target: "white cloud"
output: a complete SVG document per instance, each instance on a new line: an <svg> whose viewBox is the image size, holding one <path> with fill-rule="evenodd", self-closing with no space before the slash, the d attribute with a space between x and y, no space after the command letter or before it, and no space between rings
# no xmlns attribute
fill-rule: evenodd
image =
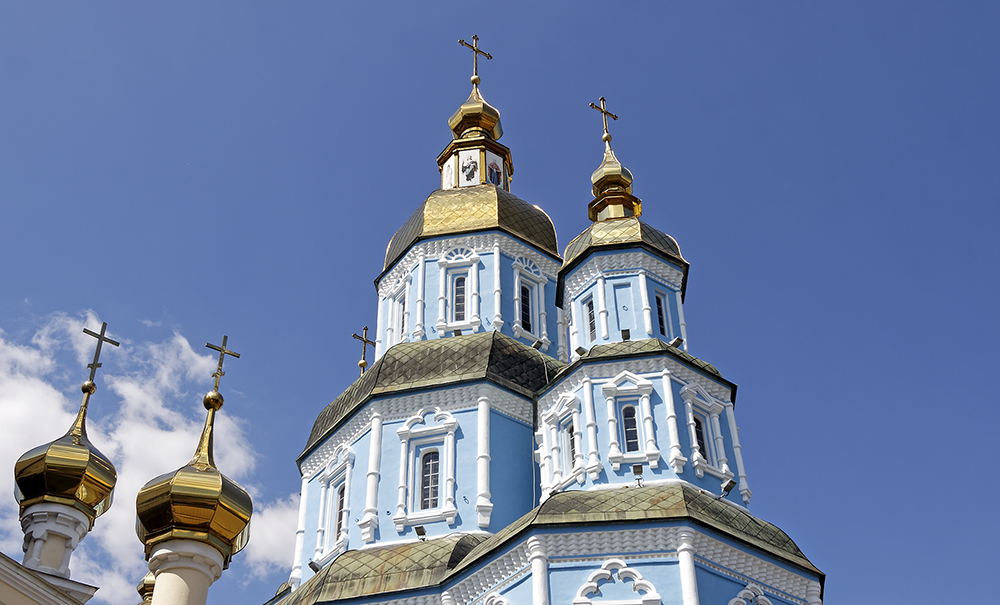
<svg viewBox="0 0 1000 605"><path fill-rule="evenodd" d="M147 327L159 327L163 324L160 320L155 322L151 320L145 319L140 319L139 322L143 325Z"/></svg>
<svg viewBox="0 0 1000 605"><path fill-rule="evenodd" d="M110 356L102 352L102 364L88 416L88 434L94 444L113 461L118 473L114 506L95 523L95 527L74 553L71 565L74 579L102 587L91 603L133 605L137 598L133 588L146 572L142 546L135 535L135 497L140 487L155 476L177 469L191 458L207 414L201 403L202 394L211 388L216 362L212 354L199 354L181 334L176 333L163 342L126 342ZM87 378L86 364L92 361L95 339L82 333L83 327L100 328L100 319L90 310L74 316L58 313L43 320L28 343L13 342L0 330L0 456L0 468L12 469L18 457L32 448L60 437L70 426L83 395L77 390L70 395L52 383L75 377L77 386ZM257 506L247 558L251 570L269 570L290 565L297 514L297 496ZM255 459L246 439L242 420L223 411L217 416L216 463L226 475L240 482L252 481ZM0 549L20 561L22 538L14 498L0 498ZM0 493L13 493L13 472L0 472Z"/></svg>

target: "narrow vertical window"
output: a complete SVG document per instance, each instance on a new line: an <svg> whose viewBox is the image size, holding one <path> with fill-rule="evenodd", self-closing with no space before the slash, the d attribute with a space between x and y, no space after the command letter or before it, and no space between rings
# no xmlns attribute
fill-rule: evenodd
<svg viewBox="0 0 1000 605"><path fill-rule="evenodd" d="M335 542L339 541L343 526L344 509L346 493L346 484L341 484L337 491L336 519L335 524L335 533L333 537L334 541Z"/></svg>
<svg viewBox="0 0 1000 605"><path fill-rule="evenodd" d="M590 341L596 341L596 324L593 299L591 298L585 303L588 325L588 332Z"/></svg>
<svg viewBox="0 0 1000 605"><path fill-rule="evenodd" d="M466 279L464 275L455 277L454 284L454 321L464 321L466 308Z"/></svg>
<svg viewBox="0 0 1000 605"><path fill-rule="evenodd" d="M706 443L704 435L704 431L702 419L695 415L694 420L695 435L698 447L706 461L709 461L709 453L706 447Z"/></svg>
<svg viewBox="0 0 1000 605"><path fill-rule="evenodd" d="M532 314L531 303L531 299L532 289L528 286L522 285L520 289L520 306L521 326L524 331L531 332L532 330L532 323L531 318Z"/></svg>
<svg viewBox="0 0 1000 605"><path fill-rule="evenodd" d="M622 409L622 422L624 433L624 443L626 452L634 452L639 451L639 441L638 428L636 414L636 408L633 406L627 406Z"/></svg>
<svg viewBox="0 0 1000 605"><path fill-rule="evenodd" d="M659 331L662 336L667 336L666 321L666 316L665 301L662 295L656 294L655 296Z"/></svg>
<svg viewBox="0 0 1000 605"><path fill-rule="evenodd" d="M438 507L439 464L439 454L436 450L425 453L422 457L421 466L421 486L420 509L432 509Z"/></svg>
<svg viewBox="0 0 1000 605"><path fill-rule="evenodd" d="M574 438L575 428L573 422L570 422L566 428L566 434L568 446L568 450L569 458L567 466L567 472L571 472L574 467L577 455L576 448L576 444Z"/></svg>
<svg viewBox="0 0 1000 605"><path fill-rule="evenodd" d="M405 340L406 330L406 303L404 298L400 303L399 309L400 317L400 322L399 341L401 342Z"/></svg>

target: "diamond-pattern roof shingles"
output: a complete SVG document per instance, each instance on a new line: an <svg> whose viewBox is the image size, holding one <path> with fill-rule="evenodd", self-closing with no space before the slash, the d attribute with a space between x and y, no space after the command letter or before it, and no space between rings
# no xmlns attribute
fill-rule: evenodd
<svg viewBox="0 0 1000 605"><path fill-rule="evenodd" d="M411 590L435 585L470 552L479 544L487 539L487 535L455 533L439 538L360 550L346 551L290 595L281 605L310 605L335 600L360 597L404 590Z"/></svg>
<svg viewBox="0 0 1000 605"><path fill-rule="evenodd" d="M387 248L384 269L388 268L406 253L413 244L423 238L493 229L503 230L533 245L558 258L559 252L554 225L545 212L533 205L491 184L434 191L394 235Z"/></svg>
<svg viewBox="0 0 1000 605"><path fill-rule="evenodd" d="M357 380L318 415L302 457L352 414L372 396L409 390L456 384L467 381L486 379L528 398L546 385L546 376L553 377L566 366L532 348L497 331L492 331L454 337L409 343L402 343L392 347Z"/></svg>
<svg viewBox="0 0 1000 605"><path fill-rule="evenodd" d="M689 519L810 570L822 573L812 565L788 535L778 528L729 503L722 502L692 486L681 483L672 483L667 485L638 488L562 492L555 494L538 507L476 547L451 575L457 574L498 550L506 543L534 527L547 527L579 524L589 526L619 522L653 522L658 520Z"/></svg>
<svg viewBox="0 0 1000 605"><path fill-rule="evenodd" d="M633 217L596 221L566 247L564 258L564 267L569 265L587 250L593 247L610 246L629 243L644 243L686 265L676 241L670 236Z"/></svg>

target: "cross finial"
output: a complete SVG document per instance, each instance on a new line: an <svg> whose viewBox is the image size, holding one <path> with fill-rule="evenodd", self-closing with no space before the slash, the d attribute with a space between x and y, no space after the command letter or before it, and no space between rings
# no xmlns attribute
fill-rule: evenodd
<svg viewBox="0 0 1000 605"><path fill-rule="evenodd" d="M606 100L603 96L599 98L600 106L598 106L592 102L590 103L590 107L602 113L604 132L602 139L610 146L611 136L608 127L608 116L615 120L619 119L617 115L606 110Z"/></svg>
<svg viewBox="0 0 1000 605"><path fill-rule="evenodd" d="M99 361L103 343L106 342L118 348L120 343L105 336L107 323L102 321L102 326L99 334L85 328L84 327L83 332L98 339L97 345L92 363L86 366L91 370L88 381L92 383L96 374L97 369L103 365Z"/></svg>
<svg viewBox="0 0 1000 605"><path fill-rule="evenodd" d="M363 335L361 336L357 335L356 333L352 334L353 338L360 340L363 344L362 347L362 358L358 363L358 365L361 369L361 375L363 375L368 364L366 360L366 356L367 346L376 346L375 342L367 339L368 326L363 327Z"/></svg>
<svg viewBox="0 0 1000 605"><path fill-rule="evenodd" d="M479 39L477 35L472 35L473 44L469 44L462 39L457 40L460 44L472 50L474 59L474 72L471 81L474 86L478 86L480 79L478 75L478 56L481 55L490 61L493 57L488 53L479 49L478 44Z"/></svg>
<svg viewBox="0 0 1000 605"><path fill-rule="evenodd" d="M214 391L218 392L219 385L221 377L225 375L223 371L224 356L227 354L236 358L240 358L240 354L227 349L226 347L228 336L224 335L221 346L208 343L206 343L206 347L214 350L219 351L219 358L217 371L211 375L215 378Z"/></svg>

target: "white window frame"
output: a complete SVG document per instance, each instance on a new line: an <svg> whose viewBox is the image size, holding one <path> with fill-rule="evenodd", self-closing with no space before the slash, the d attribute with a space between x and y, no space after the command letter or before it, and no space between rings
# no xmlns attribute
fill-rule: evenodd
<svg viewBox="0 0 1000 605"><path fill-rule="evenodd" d="M544 298L546 286L548 279L533 261L524 257L517 257L513 263L514 273L514 303L515 311L512 329L516 338L529 338L542 343L541 350L545 351L551 343L547 331L547 315ZM529 293L529 306L531 326L530 330L524 328L522 318L522 286L527 286Z"/></svg>
<svg viewBox="0 0 1000 605"><path fill-rule="evenodd" d="M400 441L400 472L397 510L393 518L397 533L403 533L407 526L436 521L445 521L450 525L455 523L457 512L455 501L455 436L458 426L457 420L449 412L436 408L432 410L421 409L416 415L409 418L397 431ZM439 502L436 508L420 510L421 455L433 447L439 451ZM431 416L433 424L428 423L426 418Z"/></svg>
<svg viewBox="0 0 1000 605"><path fill-rule="evenodd" d="M400 342L406 342L411 339L405 330L411 325L408 319L410 310L408 301L411 282L411 277L408 276L396 292L388 297L389 318L387 322L386 349Z"/></svg>
<svg viewBox="0 0 1000 605"><path fill-rule="evenodd" d="M602 392L606 400L610 443L608 457L614 471L618 471L622 464L648 463L651 468L657 468L660 457L660 452L656 442L656 435L654 429L650 398L653 388L653 382L624 370L610 381L603 385ZM624 437L622 410L624 405L635 405L637 413L636 417L639 436L639 450L635 452L622 452L622 441Z"/></svg>
<svg viewBox="0 0 1000 605"><path fill-rule="evenodd" d="M317 476L320 486L320 507L314 561L320 565L324 565L349 547L349 532L351 481L355 456L350 446L342 445L335 450L334 454L326 466ZM345 495L343 510L338 505L337 492L342 485L344 487ZM336 520L339 515L341 522L341 531L336 536Z"/></svg>
<svg viewBox="0 0 1000 605"><path fill-rule="evenodd" d="M440 285L439 290L439 315L436 327L441 337L446 336L448 331L463 330L478 331L480 326L479 305L480 296L479 289L479 268L480 256L469 246L457 246L446 253L438 260ZM454 320L455 294L454 287L455 277L466 275L465 314L467 319L459 321Z"/></svg>
<svg viewBox="0 0 1000 605"><path fill-rule="evenodd" d="M659 290L654 290L654 303L656 307L656 313L657 317L656 330L662 336L668 339L672 338L672 327L670 310L667 295ZM659 329L661 320L662 320L664 329L661 333ZM662 316L660 312L662 308Z"/></svg>
<svg viewBox="0 0 1000 605"><path fill-rule="evenodd" d="M581 305L582 309L583 323L587 333L588 343L592 345L597 342L598 328L597 313L595 305L595 297L592 295L582 300Z"/></svg>
<svg viewBox="0 0 1000 605"><path fill-rule="evenodd" d="M568 393L562 395L551 408L541 415L541 429L536 435L540 450L539 460L541 468L542 500L546 499L551 492L561 490L573 483L583 484L586 477L581 421L580 400L576 395ZM569 445L569 440L573 441L575 452L571 464L567 465ZM573 429L572 434L566 430L570 425Z"/></svg>
<svg viewBox="0 0 1000 605"><path fill-rule="evenodd" d="M728 465L728 461L725 449L725 440L721 430L719 417L726 407L697 385L688 384L680 390L685 406L685 414L688 427L692 464L698 478L702 478L706 472L722 481L722 486L734 476ZM703 434L707 452L702 452L697 442L695 423L696 416L702 420Z"/></svg>

